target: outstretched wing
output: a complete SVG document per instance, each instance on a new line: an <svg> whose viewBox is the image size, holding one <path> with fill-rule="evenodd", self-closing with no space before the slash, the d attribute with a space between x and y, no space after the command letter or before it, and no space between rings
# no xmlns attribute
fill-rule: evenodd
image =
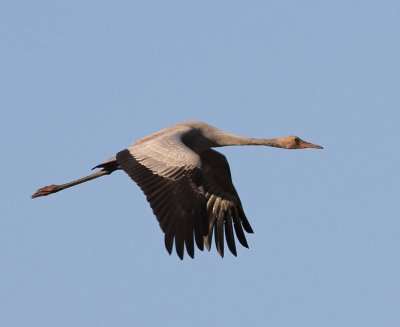
<svg viewBox="0 0 400 327"><path fill-rule="evenodd" d="M235 230L236 236L241 244L247 248L248 246L243 229L249 233L254 233L244 212L240 199L232 182L229 164L224 155L214 150L210 149L201 154L201 158L203 166L203 184L207 205L207 210L209 218L209 232L205 239L206 248L210 249L212 241L213 231L217 249L220 255L224 257L224 233L225 235L227 244L232 254L237 255L234 235L233 230Z"/></svg>
<svg viewBox="0 0 400 327"><path fill-rule="evenodd" d="M208 233L208 220L205 197L201 184L201 162L200 157L182 142L182 137L187 129L163 133L134 144L133 146L118 153L116 158L121 168L137 183L144 193L165 235L165 244L167 251L171 254L174 242L176 251L179 257L183 259L185 246L190 257L194 258L194 238L199 249L203 251L204 245L203 237Z"/></svg>

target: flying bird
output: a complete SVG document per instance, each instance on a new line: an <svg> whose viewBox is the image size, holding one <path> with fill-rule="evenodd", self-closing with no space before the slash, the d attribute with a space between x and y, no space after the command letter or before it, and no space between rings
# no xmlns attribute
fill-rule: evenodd
<svg viewBox="0 0 400 327"><path fill-rule="evenodd" d="M249 248L244 231L253 234L253 230L246 216L238 194L233 184L229 165L225 156L212 148L239 145L260 145L287 149L322 148L321 146L304 141L296 136L267 139L242 137L225 132L203 122L191 121L177 124L136 141L132 146L117 153L115 157L93 168L99 170L92 174L65 184L57 185L52 184L38 189L31 198L45 196L111 173L118 170L123 170L137 183L146 196L164 234L165 246L170 255L174 247L179 258L183 260L185 247L189 257L194 258L194 242L201 251L206 247L209 251L214 237L217 252L224 257L224 237L231 254L237 255L234 233L242 246Z"/></svg>

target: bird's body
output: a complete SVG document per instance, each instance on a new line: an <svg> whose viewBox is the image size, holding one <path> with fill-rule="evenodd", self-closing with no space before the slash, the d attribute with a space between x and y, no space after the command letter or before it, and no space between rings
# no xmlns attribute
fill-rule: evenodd
<svg viewBox="0 0 400 327"><path fill-rule="evenodd" d="M182 260L185 246L190 257L194 258L194 242L201 251L205 246L210 249L213 235L219 255L224 256L224 237L231 252L236 256L236 247L234 233L243 246L248 247L244 232L252 233L253 231L244 212L241 202L232 182L229 165L224 155L211 148L233 145L262 145L292 149L299 148L323 148L304 141L295 136L273 139L258 139L242 137L227 133L202 122L183 122L162 130L137 141L130 147L120 152L113 158L95 167L102 169L91 175L67 184L46 186L38 190L32 197L47 195L95 178L112 173L117 170L122 169L137 183L144 193L165 235L165 246L171 254L174 242L177 254Z"/></svg>

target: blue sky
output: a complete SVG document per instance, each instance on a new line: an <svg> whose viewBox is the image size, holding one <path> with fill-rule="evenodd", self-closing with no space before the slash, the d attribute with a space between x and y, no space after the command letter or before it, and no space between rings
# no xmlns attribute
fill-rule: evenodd
<svg viewBox="0 0 400 327"><path fill-rule="evenodd" d="M0 57L1 159L0 278L0 324L4 326L205 326L399 326L400 283L399 155L400 9L399 1L287 1L201 1L3 1L0 7L1 52ZM259 147L233 147L220 150L229 157L234 181L255 234L248 237L250 250L239 248L237 259L229 254L222 260L215 251L196 254L195 261L168 255L164 248L163 236L147 202L137 186L122 171L43 199L32 200L28 197L40 186L65 182L88 174L91 168L149 133L183 120L201 120L236 134L257 137L275 137L294 134L325 147L324 151L289 151Z"/></svg>

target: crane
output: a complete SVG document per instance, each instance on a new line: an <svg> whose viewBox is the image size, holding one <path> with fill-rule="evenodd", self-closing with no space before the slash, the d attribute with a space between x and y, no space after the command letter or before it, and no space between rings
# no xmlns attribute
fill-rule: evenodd
<svg viewBox="0 0 400 327"><path fill-rule="evenodd" d="M116 156L98 165L92 169L100 169L92 174L65 184L44 186L36 191L31 198L46 196L122 169L143 191L164 234L164 240L167 251L171 255L174 243L177 255L183 260L185 247L189 257L194 258L194 242L202 252L205 246L210 251L213 236L215 240L216 249L222 258L224 254L224 238L231 253L237 255L235 239L234 234L242 246L249 248L244 231L253 234L253 230L246 216L238 194L233 184L229 165L225 156L212 148L225 146L258 145L288 149L302 149L307 148L324 149L321 146L307 142L295 136L267 139L248 138L228 133L203 122L191 121L176 124L134 142L132 146L117 153Z"/></svg>

